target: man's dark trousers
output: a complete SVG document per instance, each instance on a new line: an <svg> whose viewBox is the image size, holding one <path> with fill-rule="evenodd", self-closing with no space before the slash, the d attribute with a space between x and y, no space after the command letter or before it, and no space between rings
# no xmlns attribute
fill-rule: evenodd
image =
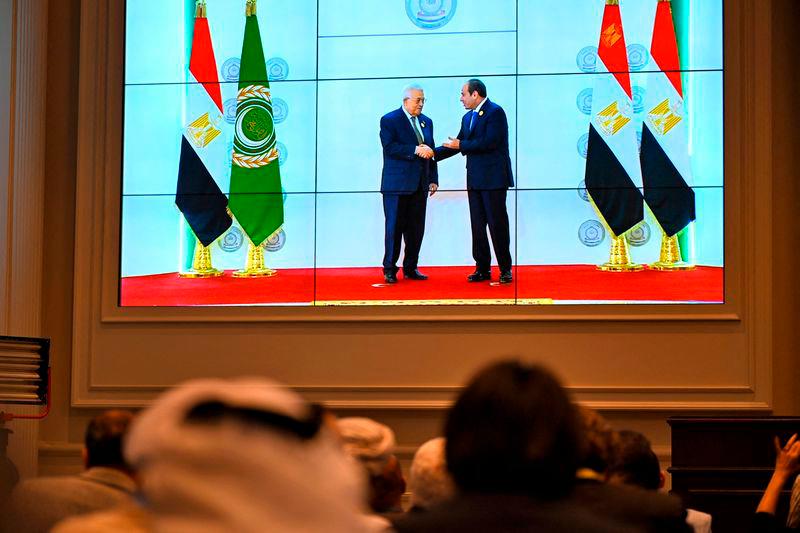
<svg viewBox="0 0 800 533"><path fill-rule="evenodd" d="M510 236L509 223L506 206L507 189L485 190L468 189L468 193L472 238L472 251L477 270L481 272L490 272L491 264L491 254L486 228L488 227L500 271L510 271L512 267L512 260L510 252Z"/></svg>
<svg viewBox="0 0 800 533"><path fill-rule="evenodd" d="M406 194L383 193L383 201L385 220L385 254L383 260L384 273L394 273L400 253L401 241L405 241L405 251L403 265L403 272L413 272L417 269L420 250L424 234L427 199L427 190L421 186L424 180L420 179L420 185L414 193Z"/></svg>

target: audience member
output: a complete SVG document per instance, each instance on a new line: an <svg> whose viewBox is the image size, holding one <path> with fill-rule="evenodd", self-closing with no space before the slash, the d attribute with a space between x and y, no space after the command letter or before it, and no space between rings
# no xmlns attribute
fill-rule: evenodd
<svg viewBox="0 0 800 533"><path fill-rule="evenodd" d="M577 504L598 514L650 532L690 532L691 528L686 522L686 513L678 499L674 497L645 490L636 487L617 485L606 483L609 467L614 461L613 454L618 443L619 437L607 421L595 411L587 408L580 409L583 430L587 443L577 473L577 482L571 498Z"/></svg>
<svg viewBox="0 0 800 533"><path fill-rule="evenodd" d="M656 491L662 489L665 483L665 474L661 469L659 461L651 446L650 442L643 434L628 430L618 432L617 448L612 462L608 470L608 483L636 486L643 489ZM693 529L695 533L710 533L712 518L710 514L705 513L691 509L687 509L687 522Z"/></svg>
<svg viewBox="0 0 800 533"><path fill-rule="evenodd" d="M409 489L411 493L411 503L410 512L422 511L430 509L454 497L455 488L452 478L447 469L445 454L445 440L442 436L425 442L415 453L409 475Z"/></svg>
<svg viewBox="0 0 800 533"><path fill-rule="evenodd" d="M574 483L581 441L575 408L554 376L541 367L504 360L485 368L474 377L459 396L447 417L445 425L445 450L447 466L459 491L454 498L424 513L411 513L394 525L399 532L522 532L526 531L569 532L630 531L607 519L595 516L564 501Z"/></svg>
<svg viewBox="0 0 800 533"><path fill-rule="evenodd" d="M3 514L2 527L3 531L33 533L50 531L53 526L64 518L110 508L131 500L136 487L131 469L123 458L122 441L133 416L130 412L115 410L106 412L92 419L87 428L83 453L85 469L80 475L36 478L21 482L12 493L8 506Z"/></svg>
<svg viewBox="0 0 800 533"><path fill-rule="evenodd" d="M400 464L394 453L395 441L394 433L390 428L371 419L360 417L349 417L338 419L338 429L345 451L365 468L369 486L368 504L375 513L389 515L402 512L401 499L406 487Z"/></svg>
<svg viewBox="0 0 800 533"><path fill-rule="evenodd" d="M785 530L775 516L781 491L789 480L800 472L800 442L795 433L787 442L785 446L781 446L778 437L773 440L776 451L776 459L775 468L767 487L757 508L752 529L754 532L765 533L775 532Z"/></svg>
<svg viewBox="0 0 800 533"><path fill-rule="evenodd" d="M364 500L365 488L356 466L343 451L337 437L325 422L322 409L308 404L300 396L272 382L260 379L219 380L209 379L189 382L166 393L137 419L126 442L126 457L138 468L144 505L152 531L190 531L194 533L233 531L238 533L318 531L346 533L379 530L365 517ZM82 531L84 524L72 522L70 532Z"/></svg>

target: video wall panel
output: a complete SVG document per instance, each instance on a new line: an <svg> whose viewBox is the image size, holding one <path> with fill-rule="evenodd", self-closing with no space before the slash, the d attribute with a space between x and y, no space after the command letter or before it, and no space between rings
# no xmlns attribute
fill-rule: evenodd
<svg viewBox="0 0 800 533"><path fill-rule="evenodd" d="M121 306L266 305L359 305L717 303L724 301L724 224L722 0L503 0L490 4L476 0L204 0L143 0L127 3L120 294ZM483 151L507 153L515 186L475 186L476 180L496 181L497 166L476 170L481 152L434 157L439 188L423 201L424 217L388 214L385 199L399 192L381 187L384 168L396 168L380 142L381 116L401 110L419 87L425 92L422 113L416 125L433 134L433 149L459 134L466 109L461 100L462 88L471 77L483 81L489 102L502 107L507 123L500 149L493 144ZM409 235L404 235L393 281L385 260L388 225L397 230L424 227L416 268L427 280L403 270ZM490 280L468 281L468 275L485 268L475 254L481 216L491 251ZM510 269L498 263L492 232L503 229L502 214L508 217ZM492 206L483 209L469 199L492 189ZM430 173L420 177L418 193L429 186ZM475 118L489 119L490 103Z"/></svg>

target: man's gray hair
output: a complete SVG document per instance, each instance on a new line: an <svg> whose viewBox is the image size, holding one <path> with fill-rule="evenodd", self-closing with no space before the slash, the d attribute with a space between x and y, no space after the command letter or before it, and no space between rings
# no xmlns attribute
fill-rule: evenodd
<svg viewBox="0 0 800 533"><path fill-rule="evenodd" d="M423 444L416 452L411 466L409 480L409 489L411 493L411 503L414 508L429 509L453 497L455 490L454 483L451 476L447 470L445 455L445 441L444 437L438 437Z"/></svg>
<svg viewBox="0 0 800 533"><path fill-rule="evenodd" d="M411 92L416 91L420 91L424 93L422 86L416 83L413 83L406 86L403 91L403 101L411 97Z"/></svg>

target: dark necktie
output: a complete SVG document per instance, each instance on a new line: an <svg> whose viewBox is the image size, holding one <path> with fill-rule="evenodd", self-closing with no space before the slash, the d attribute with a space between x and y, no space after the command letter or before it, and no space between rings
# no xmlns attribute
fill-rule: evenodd
<svg viewBox="0 0 800 533"><path fill-rule="evenodd" d="M473 110L471 115L470 122L469 131L471 132L474 126L475 118L478 112Z"/></svg>
<svg viewBox="0 0 800 533"><path fill-rule="evenodd" d="M417 125L417 117L412 115L411 120L412 126L414 130L414 132L417 138L418 144L422 144L424 139Z"/></svg>

